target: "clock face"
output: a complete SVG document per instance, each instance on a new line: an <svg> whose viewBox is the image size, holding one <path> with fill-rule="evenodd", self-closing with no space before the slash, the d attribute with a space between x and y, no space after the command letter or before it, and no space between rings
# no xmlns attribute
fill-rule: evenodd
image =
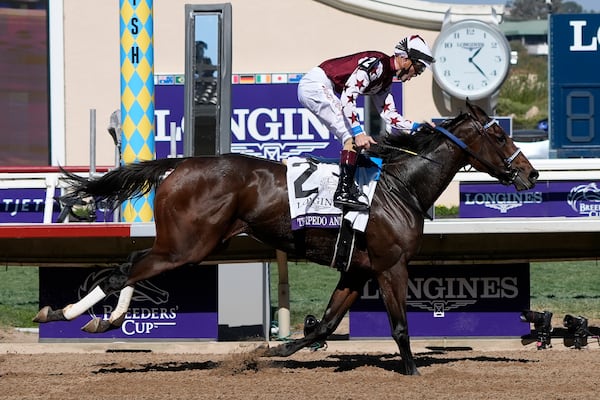
<svg viewBox="0 0 600 400"><path fill-rule="evenodd" d="M493 26L480 21L472 20L458 22L441 31L433 47L433 53L436 61L433 65L433 71L434 77L442 89L455 97L462 99L468 98L475 100L483 98L492 94L500 87L507 75L509 66L510 48L504 34Z"/></svg>

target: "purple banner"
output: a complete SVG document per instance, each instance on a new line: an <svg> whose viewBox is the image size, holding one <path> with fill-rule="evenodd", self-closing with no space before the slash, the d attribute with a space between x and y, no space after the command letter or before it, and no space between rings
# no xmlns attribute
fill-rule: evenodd
<svg viewBox="0 0 600 400"><path fill-rule="evenodd" d="M182 136L184 117L184 84L176 84L175 80L171 81L165 80L159 80L159 84L155 84L155 150L157 159L166 158L171 154L171 137L175 134L176 142L176 154L181 155L184 153Z"/></svg>
<svg viewBox="0 0 600 400"><path fill-rule="evenodd" d="M217 290L217 266L184 266L146 281L139 282L136 287L129 311L120 329L98 334L89 334L80 329L95 316L107 320L116 304L117 294L112 294L81 316L72 321L41 324L39 334L41 340L67 339L90 340L125 339L147 340L160 339L216 339L218 335ZM39 278L40 286L40 305L49 305L56 309L78 300L96 286L99 280L109 275L112 269L89 268L40 268Z"/></svg>
<svg viewBox="0 0 600 400"><path fill-rule="evenodd" d="M311 112L302 107L297 98L297 82L301 74L292 83L248 84L232 84L231 152L249 154L268 159L279 160L293 156L311 155L324 158L338 158L342 146L333 135L328 132ZM176 151L179 155L183 154L184 85L174 76L161 78L155 86L156 158L167 158L171 152L171 135L176 134ZM397 82L392 85L398 111L402 109L402 84ZM357 105L360 119L364 122L364 97L357 98Z"/></svg>
<svg viewBox="0 0 600 400"><path fill-rule="evenodd" d="M0 189L0 223L43 223L46 194L46 189L38 188L28 188L26 189ZM60 211L58 204L54 200L53 209L52 222L56 222ZM59 195L61 191L55 190L55 196Z"/></svg>
<svg viewBox="0 0 600 400"><path fill-rule="evenodd" d="M596 182L584 181L539 181L533 190L517 192L514 188L490 183L460 183L460 199L459 216L466 218L503 217L553 217L560 216L567 217L600 216L600 191Z"/></svg>
<svg viewBox="0 0 600 400"><path fill-rule="evenodd" d="M232 152L248 154L275 160L279 160L293 156L300 156L310 154L317 157L332 158L338 158L341 146L337 140L317 119L311 112L301 106L297 98L297 84L259 84L245 85L232 85ZM364 97L358 97L357 102L360 118L364 121Z"/></svg>
<svg viewBox="0 0 600 400"><path fill-rule="evenodd" d="M530 333L530 326L520 321L520 311L529 308L530 293L529 286L529 264L515 264L497 265L477 265L411 266L407 301L409 332L412 337L506 336L521 336ZM369 281L365 287L362 296L350 309L350 338L390 337L391 327L375 281Z"/></svg>

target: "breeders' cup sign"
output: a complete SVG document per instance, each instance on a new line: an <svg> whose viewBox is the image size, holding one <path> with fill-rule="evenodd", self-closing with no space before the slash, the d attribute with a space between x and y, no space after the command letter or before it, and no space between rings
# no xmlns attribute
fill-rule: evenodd
<svg viewBox="0 0 600 400"><path fill-rule="evenodd" d="M410 335L414 337L469 336L520 336L529 333L529 325L521 323L519 317L521 310L529 308L529 264L495 265L455 265L433 266L414 265L409 267L409 277L407 300L407 314ZM350 309L350 338L389 337L390 329L388 318L375 281L370 281L364 286L362 296Z"/></svg>
<svg viewBox="0 0 600 400"><path fill-rule="evenodd" d="M217 266L184 266L175 271L160 275L150 280L138 282L127 314L120 329L98 334L90 334L79 329L93 318L108 319L116 306L117 294L112 294L74 321L66 322L56 322L40 325L39 335L41 340L64 339L83 339L87 340L126 339L148 340L155 339L216 339L218 334L217 295ZM112 268L105 269L95 268L90 269L72 268L41 268L40 273L40 303L53 305L66 304L74 298L81 299L97 285L99 281L111 274ZM79 287L71 282L83 282Z"/></svg>
<svg viewBox="0 0 600 400"><path fill-rule="evenodd" d="M583 181L539 181L532 190L518 192L512 188L502 186L498 184L476 183L460 183L460 199L459 216L468 218L491 217L554 217L558 216L569 217L595 217L600 216L600 189L597 182Z"/></svg>

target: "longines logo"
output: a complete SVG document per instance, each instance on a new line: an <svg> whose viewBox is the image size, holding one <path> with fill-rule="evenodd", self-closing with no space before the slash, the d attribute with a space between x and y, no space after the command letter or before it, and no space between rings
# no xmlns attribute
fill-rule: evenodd
<svg viewBox="0 0 600 400"><path fill-rule="evenodd" d="M585 216L600 216L600 191L595 182L584 185L580 185L572 188L567 198L567 202L572 209L579 214Z"/></svg>
<svg viewBox="0 0 600 400"><path fill-rule="evenodd" d="M408 283L408 291L407 302L408 306L432 312L435 317L444 317L446 311L462 308L475 304L481 300L506 299L514 299L519 296L518 277L443 277L411 278ZM363 290L362 299L372 300L380 297L379 290L375 291L368 281Z"/></svg>
<svg viewBox="0 0 600 400"><path fill-rule="evenodd" d="M270 142L266 143L248 142L243 143L231 143L231 152L250 155L277 161L299 155L312 153L316 150L321 150L326 148L331 144L328 142L308 142L304 143L300 142L290 143L284 143Z"/></svg>
<svg viewBox="0 0 600 400"><path fill-rule="evenodd" d="M530 192L508 193L501 192L491 193L477 192L479 193L466 193L464 204L467 206L482 206L500 211L501 214L505 214L510 210L524 205L525 204L541 204L543 201L543 196L542 192Z"/></svg>
<svg viewBox="0 0 600 400"><path fill-rule="evenodd" d="M304 108L270 108L261 107L253 109L244 109L240 108L232 110L231 128L233 141L230 148L234 152L257 156L274 160L278 160L325 149L331 144L332 138L327 128L308 110ZM362 121L364 115L364 108L358 108L359 117Z"/></svg>
<svg viewBox="0 0 600 400"><path fill-rule="evenodd" d="M176 326L177 310L177 306L173 307L166 307L165 305L169 300L169 293L148 281L141 281L136 284L135 290L131 302L133 304L142 302L155 304L157 307L130 307L125 319L121 327L122 332L126 335L130 336L138 334L149 334L156 329L167 326ZM112 273L112 269L108 268L89 274L78 289L79 300L83 297L99 283L103 279ZM114 308L108 304L102 307L100 318L104 319L108 319ZM93 317L97 316L94 309L90 309L89 314ZM106 297L109 298L117 294Z"/></svg>

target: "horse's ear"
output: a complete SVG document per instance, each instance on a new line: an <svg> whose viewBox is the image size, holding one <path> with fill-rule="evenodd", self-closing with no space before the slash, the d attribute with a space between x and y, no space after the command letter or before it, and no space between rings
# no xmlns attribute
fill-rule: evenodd
<svg viewBox="0 0 600 400"><path fill-rule="evenodd" d="M467 97L465 101L468 109L471 113L479 118L484 118L484 119L488 117L487 113L480 107L475 104L471 103L468 97Z"/></svg>
<svg viewBox="0 0 600 400"><path fill-rule="evenodd" d="M467 108L471 113L476 114L477 114L477 112L474 106L471 102L468 97L465 100Z"/></svg>

